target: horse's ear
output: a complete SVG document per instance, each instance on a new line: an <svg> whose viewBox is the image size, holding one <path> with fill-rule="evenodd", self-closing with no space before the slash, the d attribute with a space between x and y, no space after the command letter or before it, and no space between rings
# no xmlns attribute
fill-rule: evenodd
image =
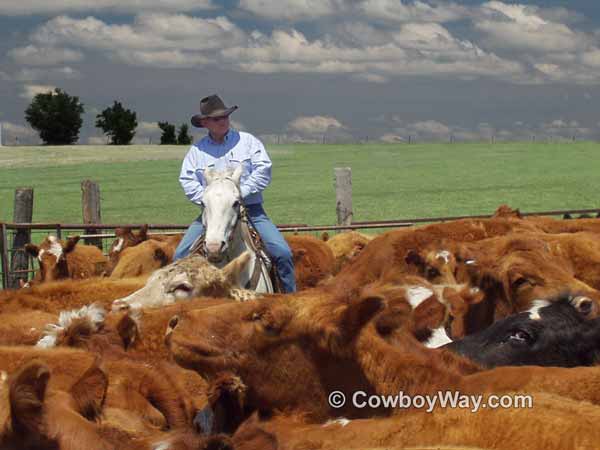
<svg viewBox="0 0 600 450"><path fill-rule="evenodd" d="M234 182L239 186L240 181L243 170L243 169L242 165L238 165L233 172L232 176L231 177Z"/></svg>

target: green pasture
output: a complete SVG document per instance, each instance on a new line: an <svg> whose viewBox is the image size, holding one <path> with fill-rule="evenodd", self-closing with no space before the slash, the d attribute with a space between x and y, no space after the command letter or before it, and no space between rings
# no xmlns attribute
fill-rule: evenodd
<svg viewBox="0 0 600 450"><path fill-rule="evenodd" d="M273 182L265 193L265 208L276 223L302 223L322 225L335 223L334 167L352 167L354 219L358 221L491 213L501 204L505 203L527 212L560 209L583 209L600 207L600 144L588 142L566 143L498 143L313 145L303 144L267 146L273 162ZM180 165L187 146L137 146L0 147L0 221L12 221L14 190L18 187L34 187L34 222L81 223L81 179L91 179L99 183L102 200L102 221L108 223L189 223L196 213L196 208L185 197L178 183Z"/></svg>

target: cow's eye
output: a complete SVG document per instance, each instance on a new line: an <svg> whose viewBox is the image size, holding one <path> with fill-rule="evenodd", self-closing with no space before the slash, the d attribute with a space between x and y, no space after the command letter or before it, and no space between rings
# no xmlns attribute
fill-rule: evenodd
<svg viewBox="0 0 600 450"><path fill-rule="evenodd" d="M233 205L233 209L238 209L240 205L240 202L236 200L237 201L234 201Z"/></svg>
<svg viewBox="0 0 600 450"><path fill-rule="evenodd" d="M522 287L535 285L534 284L530 279L523 277L518 277L513 283L513 288L518 289Z"/></svg>
<svg viewBox="0 0 600 450"><path fill-rule="evenodd" d="M440 275L440 274L439 270L433 267L429 267L426 272L426 277L429 279L434 278Z"/></svg>
<svg viewBox="0 0 600 450"><path fill-rule="evenodd" d="M528 343L532 341L532 338L530 334L523 330L517 330L512 332L508 338L508 341L514 344L523 344Z"/></svg>

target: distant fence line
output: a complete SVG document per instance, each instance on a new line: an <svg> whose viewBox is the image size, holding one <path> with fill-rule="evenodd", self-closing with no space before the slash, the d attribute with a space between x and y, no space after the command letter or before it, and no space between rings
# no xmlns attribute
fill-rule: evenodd
<svg viewBox="0 0 600 450"><path fill-rule="evenodd" d="M109 246L105 245L107 240L115 237L114 229L124 227L137 228L147 224L149 230L160 231L162 234L180 232L188 228L189 224L148 224L144 223L116 224L101 223L100 186L89 179L81 182L83 223L79 224L57 223L32 223L34 198L33 188L19 188L15 189L13 222L0 222L0 254L2 289L19 287L20 280L27 281L34 270L33 259L25 251L25 244L32 242L32 233L53 232L61 240L64 232L77 232L86 244L95 245L107 253ZM335 180L337 225L279 224L276 226L283 232L295 232L339 231L361 229L382 229L408 227L415 224L430 223L471 218L490 218L492 214L480 215L472 215L369 221L353 221L351 168L334 168ZM555 211L520 213L523 215L552 216L568 214L597 214L600 210L596 209L574 209ZM112 230L112 233L98 232L100 230Z"/></svg>

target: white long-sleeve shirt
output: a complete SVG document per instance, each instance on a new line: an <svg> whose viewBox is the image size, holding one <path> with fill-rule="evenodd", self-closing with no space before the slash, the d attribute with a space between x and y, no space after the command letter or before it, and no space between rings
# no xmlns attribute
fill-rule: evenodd
<svg viewBox="0 0 600 450"><path fill-rule="evenodd" d="M208 135L191 146L183 161L179 179L186 196L195 204L201 205L206 182L203 176L203 170L210 168L220 171L242 165L243 170L240 182L240 188L243 200L246 205L263 202L262 192L271 182L271 161L262 142L251 134L230 129L225 136L223 143L217 143Z"/></svg>

